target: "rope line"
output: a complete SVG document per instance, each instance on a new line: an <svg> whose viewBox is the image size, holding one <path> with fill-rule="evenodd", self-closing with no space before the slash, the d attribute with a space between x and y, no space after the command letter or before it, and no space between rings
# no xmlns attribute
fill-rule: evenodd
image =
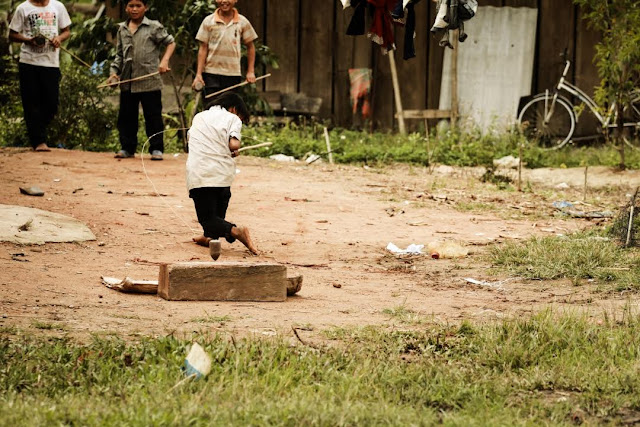
<svg viewBox="0 0 640 427"><path fill-rule="evenodd" d="M143 144L140 157L141 157L142 168L145 176L151 185L157 197L171 210L175 217L179 219L194 235L199 233L189 225L175 210L169 203L164 200L157 189L155 185L149 176L145 166L144 159L145 146L149 143L152 138L167 131L171 131L188 130L188 128L170 128L156 133L150 136Z"/></svg>

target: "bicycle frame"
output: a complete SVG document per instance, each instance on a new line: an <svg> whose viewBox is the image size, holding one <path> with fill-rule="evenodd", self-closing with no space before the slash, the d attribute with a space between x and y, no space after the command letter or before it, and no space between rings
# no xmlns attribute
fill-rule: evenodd
<svg viewBox="0 0 640 427"><path fill-rule="evenodd" d="M608 126L611 120L612 114L615 109L615 104L612 104L608 111L607 117L603 117L600 113L598 105L582 90L576 86L566 81L566 76L570 67L571 62L567 60L563 73L556 87L554 95L554 103L557 98L559 91L563 90L576 97L588 107L601 124L603 128Z"/></svg>

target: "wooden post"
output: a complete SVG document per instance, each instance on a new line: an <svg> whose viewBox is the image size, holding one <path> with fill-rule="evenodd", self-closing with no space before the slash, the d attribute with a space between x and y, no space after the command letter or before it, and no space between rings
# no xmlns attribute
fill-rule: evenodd
<svg viewBox="0 0 640 427"><path fill-rule="evenodd" d="M584 185L583 200L585 203L587 198L588 180L588 166L589 165L585 166L584 177Z"/></svg>
<svg viewBox="0 0 640 427"><path fill-rule="evenodd" d="M453 47L451 59L451 127L454 128L457 126L458 112L458 55L459 43L458 39L459 35L459 30L453 30Z"/></svg>
<svg viewBox="0 0 640 427"><path fill-rule="evenodd" d="M395 50L390 50L388 53L392 78L393 87L397 113L399 130L402 135L406 134L406 129L400 91L396 66L394 55Z"/></svg>
<svg viewBox="0 0 640 427"><path fill-rule="evenodd" d="M330 164L332 164L334 163L333 159L332 152L328 130L325 126L324 128L324 133L326 144L327 149L328 157Z"/></svg>
<svg viewBox="0 0 640 427"><path fill-rule="evenodd" d="M518 187L517 189L520 193L522 190L522 162L523 150L522 143L520 143L519 146L518 170Z"/></svg>

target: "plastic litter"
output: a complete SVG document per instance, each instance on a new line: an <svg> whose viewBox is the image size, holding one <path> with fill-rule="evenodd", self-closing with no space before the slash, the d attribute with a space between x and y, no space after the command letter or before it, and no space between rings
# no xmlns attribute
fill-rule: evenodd
<svg viewBox="0 0 640 427"><path fill-rule="evenodd" d="M296 161L295 157L282 154L276 154L269 156L270 159L283 162L296 162Z"/></svg>
<svg viewBox="0 0 640 427"><path fill-rule="evenodd" d="M435 241L427 244L427 249L432 258L437 259L432 255L437 254L437 258L461 258L467 256L469 253L469 249L454 241Z"/></svg>
<svg viewBox="0 0 640 427"><path fill-rule="evenodd" d="M419 255L423 254L422 250L425 245L411 244L405 249L401 249L394 244L389 242L386 248L389 251L395 254L402 255Z"/></svg>
<svg viewBox="0 0 640 427"><path fill-rule="evenodd" d="M498 159L494 159L493 161L493 165L497 168L504 168L513 169L518 168L519 163L520 159L510 155Z"/></svg>
<svg viewBox="0 0 640 427"><path fill-rule="evenodd" d="M211 370L212 360L211 358L198 343L193 343L189 352L185 360L184 369L185 374L189 377L194 377L197 379L207 376Z"/></svg>
<svg viewBox="0 0 640 427"><path fill-rule="evenodd" d="M556 201L552 203L553 207L559 210L565 214L575 218L610 218L614 216L614 213L610 211L583 211L578 209L573 203L566 201Z"/></svg>

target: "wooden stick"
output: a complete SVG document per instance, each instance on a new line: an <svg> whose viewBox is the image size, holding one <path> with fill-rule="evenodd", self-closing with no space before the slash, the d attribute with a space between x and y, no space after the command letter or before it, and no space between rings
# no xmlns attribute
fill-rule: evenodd
<svg viewBox="0 0 640 427"><path fill-rule="evenodd" d="M328 130L325 126L324 128L324 133L326 144L328 155L329 160L330 164L334 164L333 159L332 152Z"/></svg>
<svg viewBox="0 0 640 427"><path fill-rule="evenodd" d="M247 150L252 149L269 146L273 144L272 142L266 142L262 143L249 146L246 146L239 149L238 152L241 152Z"/></svg>
<svg viewBox="0 0 640 427"><path fill-rule="evenodd" d="M629 247L631 240L631 235L633 223L634 213L635 204L638 193L640 187L637 187L633 196L631 200L630 207L630 211L629 220L626 239L625 246L625 247Z"/></svg>
<svg viewBox="0 0 640 427"><path fill-rule="evenodd" d="M453 49L451 52L451 117L451 128L455 129L456 127L459 116L458 93L458 58L459 36L459 30L455 30L452 32L453 38Z"/></svg>
<svg viewBox="0 0 640 427"><path fill-rule="evenodd" d="M522 143L520 143L519 145L519 149L518 170L518 187L517 189L520 193L522 190L522 160L523 150Z"/></svg>
<svg viewBox="0 0 640 427"><path fill-rule="evenodd" d="M587 198L588 182L588 166L589 165L585 166L584 177L584 187L583 196L583 200L585 203Z"/></svg>
<svg viewBox="0 0 640 427"><path fill-rule="evenodd" d="M205 98L209 98L220 94L233 89L249 84L249 83L250 82L247 81L240 83L221 90L205 96ZM256 82L271 76L271 72L262 76L256 78Z"/></svg>
<svg viewBox="0 0 640 427"><path fill-rule="evenodd" d="M398 126L400 134L406 134L406 128L404 118L404 114L401 97L397 71L394 54L394 50L389 50L388 54L390 65L394 95L397 113L398 122Z"/></svg>
<svg viewBox="0 0 640 427"><path fill-rule="evenodd" d="M67 49L61 44L59 47L60 49L64 51L70 55L75 59L85 66L89 68L91 68L91 65L88 64ZM46 37L44 38L52 44L54 43L51 41L53 40Z"/></svg>
<svg viewBox="0 0 640 427"><path fill-rule="evenodd" d="M161 72L157 71L152 73L141 76L134 78L115 82L111 83L105 83L98 86L96 87L99 88L110 87L115 86L126 83L133 82L145 79L159 74Z"/></svg>

